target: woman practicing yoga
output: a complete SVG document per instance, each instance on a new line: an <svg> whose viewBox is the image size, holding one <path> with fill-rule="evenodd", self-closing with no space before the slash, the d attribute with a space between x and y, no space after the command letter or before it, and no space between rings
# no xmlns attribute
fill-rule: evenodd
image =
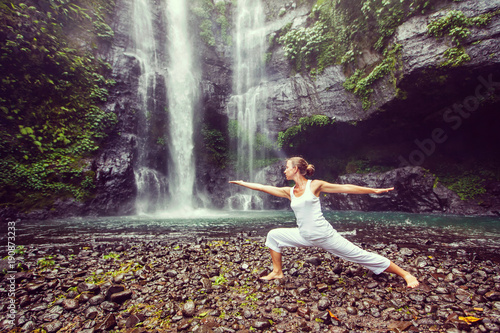
<svg viewBox="0 0 500 333"><path fill-rule="evenodd" d="M261 279L268 280L283 278L281 247L301 247L314 246L319 247L343 259L362 265L377 274L384 272L395 273L405 280L408 288L416 288L419 284L418 280L412 275L381 255L363 250L340 235L323 216L321 209L319 198L320 193L378 194L390 191L395 188L378 189L346 184L334 184L319 180L309 180L304 176L312 176L315 170L313 165L309 164L302 157L293 157L287 160L286 168L284 172L287 180L292 180L296 183L294 187L277 187L241 181L229 181L232 183L280 197L291 199L291 205L297 220L298 228L280 228L271 230L267 236L266 245L270 250L273 267L273 271Z"/></svg>

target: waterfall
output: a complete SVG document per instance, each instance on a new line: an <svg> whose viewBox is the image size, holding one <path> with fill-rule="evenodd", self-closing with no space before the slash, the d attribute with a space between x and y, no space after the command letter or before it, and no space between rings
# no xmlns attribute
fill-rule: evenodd
<svg viewBox="0 0 500 333"><path fill-rule="evenodd" d="M193 54L187 18L187 0L169 0L167 5L166 16L169 23L168 36L168 52L170 60L168 71L168 83L167 81L169 106L168 105L170 123L169 132L169 150L170 154L169 165L169 182L170 204L178 210L190 210L193 206L193 196L195 177L195 163L193 151L194 147L193 134L194 111L196 103L198 82L194 74Z"/></svg>
<svg viewBox="0 0 500 333"><path fill-rule="evenodd" d="M137 189L136 208L138 214L153 212L166 209L167 187L166 170L155 163L155 159L150 154L152 147L156 147L158 142L164 142L162 134L152 133L152 124L156 119L157 115L161 114L164 103L157 95L164 95L165 62L159 49L159 41L155 39L154 28L155 23L153 14L154 9L149 0L132 0L131 11L130 44L125 51L125 55L137 59L141 70L138 80L138 91L137 91L139 114L137 142L138 142L138 154L137 161L134 167L134 172Z"/></svg>
<svg viewBox="0 0 500 333"><path fill-rule="evenodd" d="M236 166L238 178L250 180L254 180L258 159L265 159L265 150L263 146L267 140L266 118L267 118L265 79L265 64L264 59L266 48L266 36L264 22L264 12L261 0L238 0L235 16L234 39L233 93L228 104L228 113L231 120L232 132L236 134L236 145L237 157ZM241 209L254 208L262 208L262 203L259 197L253 196L245 199L243 194L235 194L228 199L228 207L233 208L239 207Z"/></svg>
<svg viewBox="0 0 500 333"><path fill-rule="evenodd" d="M138 147L137 160L134 167L135 178L138 192L136 202L137 214L177 210L190 210L193 206L193 198L195 174L195 163L193 151L193 114L197 99L197 81L194 71L192 50L187 19L187 0L131 0L130 43L123 54L137 60L140 65L140 72L137 92L139 113L138 133L137 137Z"/></svg>

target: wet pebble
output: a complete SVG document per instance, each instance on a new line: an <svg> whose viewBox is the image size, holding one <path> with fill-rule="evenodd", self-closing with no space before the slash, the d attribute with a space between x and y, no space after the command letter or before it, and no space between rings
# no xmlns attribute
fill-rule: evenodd
<svg viewBox="0 0 500 333"><path fill-rule="evenodd" d="M327 298L323 298L319 300L318 305L318 310L322 311L326 310L330 307L331 303L331 301Z"/></svg>
<svg viewBox="0 0 500 333"><path fill-rule="evenodd" d="M42 326L47 333L53 333L59 331L63 326L62 322L58 320L55 320L55 321L45 324Z"/></svg>
<svg viewBox="0 0 500 333"><path fill-rule="evenodd" d="M271 327L271 322L270 324L269 320L263 319L258 319L254 321L252 327L262 330L267 328Z"/></svg>
<svg viewBox="0 0 500 333"><path fill-rule="evenodd" d="M77 309L79 305L79 303L77 300L73 299L65 299L62 304L63 308L66 310L71 311Z"/></svg>
<svg viewBox="0 0 500 333"><path fill-rule="evenodd" d="M98 316L99 312L98 308L94 306L91 306L85 310L85 318L90 319L94 319Z"/></svg>
<svg viewBox="0 0 500 333"><path fill-rule="evenodd" d="M103 295L98 295L91 298L90 297L89 303L92 305L96 305L100 304L105 301L105 296Z"/></svg>
<svg viewBox="0 0 500 333"><path fill-rule="evenodd" d="M117 323L116 324L116 319L114 314L109 314L102 322L97 325L98 330L101 330L108 331L114 328Z"/></svg>
<svg viewBox="0 0 500 333"><path fill-rule="evenodd" d="M358 312L356 308L351 306L347 306L346 311L349 315L357 315Z"/></svg>
<svg viewBox="0 0 500 333"><path fill-rule="evenodd" d="M397 246L380 246L381 250L393 260L412 270L422 283L419 288L408 290L400 278L391 274L372 275L362 267L342 260L315 248L286 249L284 256L285 279L267 282L259 281L259 276L269 273L270 262L263 238L253 241L243 238L233 237L223 241L202 240L191 243L158 244L151 242L135 242L126 245L127 253L122 253L118 259L104 260L103 256L113 251L114 246L103 246L77 256L78 260L63 256L69 263L64 269L42 271L35 269L18 282L20 292L19 299L27 309L17 317L20 327L33 328L66 326L75 322L79 332L109 331L123 328L146 332L156 328L148 324L158 320L168 322L172 330L184 330L200 332L248 332L253 328L262 331L271 328L277 332L311 331L351 332L391 330L387 326L394 321L401 324L405 331L428 332L433 327L443 332L454 326L461 330L476 332L496 331L500 322L499 280L500 270L496 263L478 260L472 261L450 256L440 257L435 248L431 259L424 249L403 248L398 252ZM468 326L457 319L467 313L484 319ZM0 315L6 313L8 304L3 297L0 301ZM148 264L138 267L130 266L131 258ZM26 267L36 267L37 253L29 258L34 262ZM104 280L99 283L89 283L89 276ZM338 317L339 322L331 317L329 312ZM47 288L48 283L54 283L52 289ZM237 256L238 262L230 261Z"/></svg>
<svg viewBox="0 0 500 333"><path fill-rule="evenodd" d="M124 302L132 297L132 291L128 290L124 291L123 291L116 293L114 293L110 295L110 301L116 303L120 304Z"/></svg>
<svg viewBox="0 0 500 333"><path fill-rule="evenodd" d="M185 316L189 317L193 317L195 313L196 309L196 307L194 301L190 300L188 300L184 305L182 311Z"/></svg>

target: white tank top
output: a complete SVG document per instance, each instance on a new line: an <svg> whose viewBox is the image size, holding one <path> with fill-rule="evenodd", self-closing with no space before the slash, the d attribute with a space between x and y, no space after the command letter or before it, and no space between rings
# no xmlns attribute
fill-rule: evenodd
<svg viewBox="0 0 500 333"><path fill-rule="evenodd" d="M323 217L319 198L315 196L311 189L311 180L307 180L306 187L304 193L299 197L294 196L294 191L295 185L291 190L291 207L295 214L300 233L306 240L315 240L331 236L336 231L327 220Z"/></svg>

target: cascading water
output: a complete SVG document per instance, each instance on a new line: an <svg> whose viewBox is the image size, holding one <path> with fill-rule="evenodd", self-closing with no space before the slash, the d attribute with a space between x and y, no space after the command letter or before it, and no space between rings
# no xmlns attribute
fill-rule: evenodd
<svg viewBox="0 0 500 333"><path fill-rule="evenodd" d="M194 147L193 134L194 110L196 105L198 81L194 74L194 70L192 47L189 37L189 30L187 18L187 0L169 0L166 9L167 22L169 22L168 37L168 51L170 58L167 86L168 92L170 124L169 131L169 150L170 154L169 165L169 190L171 207L183 211L193 209L193 198L195 175L195 161L193 151Z"/></svg>
<svg viewBox="0 0 500 333"><path fill-rule="evenodd" d="M125 53L135 58L140 63L141 73L139 78L138 95L140 110L138 130L138 156L134 171L138 191L136 202L137 214L177 210L190 210L193 206L193 198L195 171L193 149L193 116L197 95L197 82L193 69L193 59L187 20L186 0L165 0L159 3L151 0L131 0L132 8L130 44ZM167 35L167 42L165 40L164 29Z"/></svg>
<svg viewBox="0 0 500 333"><path fill-rule="evenodd" d="M236 133L237 169L237 177L249 180L254 180L258 159L266 158L261 154L266 150L259 146L267 141L266 117L265 74L265 66L264 57L266 49L266 36L264 22L264 13L262 4L260 0L238 0L235 16L234 39L234 62L233 93L228 104L228 114L232 121L231 125ZM262 208L262 201L258 196L239 193L235 193L228 200L228 207L235 209L241 209Z"/></svg>
<svg viewBox="0 0 500 333"><path fill-rule="evenodd" d="M139 214L153 212L166 209L167 187L166 171L159 168L150 156L150 147L155 145L158 141L162 142L165 138L161 135L155 138L151 131L153 119L164 107L164 103L155 98L159 92L164 95L164 79L167 73L164 69L166 65L165 59L161 59L162 54L159 50L158 41L155 39L153 9L149 0L132 0L130 43L125 54L134 58L139 62L141 71L138 84L138 104L140 109L137 140L138 144L138 156L134 171L137 188L136 209Z"/></svg>

